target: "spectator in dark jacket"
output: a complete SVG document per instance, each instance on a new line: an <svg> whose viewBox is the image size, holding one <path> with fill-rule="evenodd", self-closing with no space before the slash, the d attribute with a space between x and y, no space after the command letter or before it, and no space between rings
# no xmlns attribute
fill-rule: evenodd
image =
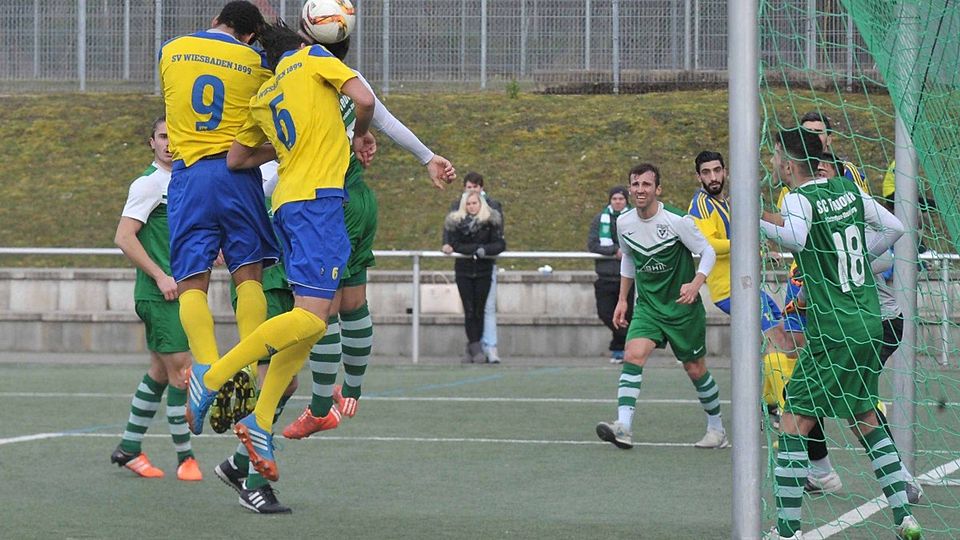
<svg viewBox="0 0 960 540"><path fill-rule="evenodd" d="M494 264L491 274L491 287L484 310L484 323L481 343L489 363L500 363L500 358L498 352L496 300L498 267ZM472 171L466 174L463 179L464 191L472 191L480 193L492 210L496 211L500 214L502 229L505 222L505 218L501 203L491 197L484 189L484 177L479 173ZM452 252L452 248L449 244L448 232L444 231L443 244L443 251L448 254ZM460 204L460 197L450 205L449 212L458 211Z"/></svg>
<svg viewBox="0 0 960 540"><path fill-rule="evenodd" d="M463 304L465 316L465 329L468 343L463 361L467 363L488 361L480 343L483 332L484 320L484 307L489 293L494 261L492 257L505 250L500 213L490 208L483 196L476 192L466 191L463 195L458 209L448 214L444 226L445 238L452 251L471 257L456 259L454 268L457 287Z"/></svg>
<svg viewBox="0 0 960 540"><path fill-rule="evenodd" d="M595 295L598 317L612 331L612 339L609 345L611 363L622 364L627 328L616 328L613 323L613 315L618 299L620 284L620 260L622 256L616 229L617 217L632 208L628 203L628 193L626 187L616 186L608 191L608 206L593 218L588 236L587 249L591 252L614 257L616 259L596 259L595 266L597 277L595 284ZM628 321L632 319L634 299L634 293L631 289L628 299L628 310L626 317Z"/></svg>

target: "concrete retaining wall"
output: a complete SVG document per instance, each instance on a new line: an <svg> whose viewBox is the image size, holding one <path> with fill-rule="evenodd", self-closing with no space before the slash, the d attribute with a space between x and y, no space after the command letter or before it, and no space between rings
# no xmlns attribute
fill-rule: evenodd
<svg viewBox="0 0 960 540"><path fill-rule="evenodd" d="M142 326L133 309L134 271L125 269L0 269L0 351L99 353L134 353L146 350ZM605 355L610 333L596 318L592 272L558 272L548 276L533 272L508 272L500 274L498 291L499 345L501 356L534 357L580 357ZM411 350L412 277L409 272L376 272L371 272L368 296L376 327L374 355L409 357ZM421 317L420 354L426 357L458 357L465 342L461 316L424 313ZM222 350L236 343L237 337L228 291L228 273L219 270L213 274L209 297L217 326L218 339ZM702 291L708 314L708 351L711 356L729 356L729 319L711 304L706 289ZM921 283L922 314L930 321L939 322L943 298L954 298L955 287L952 283L945 294L941 283L934 281ZM942 349L939 325L922 326L920 337L934 356ZM424 273L421 282L452 281L452 273ZM771 294L780 301L783 295L778 283L770 282ZM951 341L960 336L955 325L951 325Z"/></svg>

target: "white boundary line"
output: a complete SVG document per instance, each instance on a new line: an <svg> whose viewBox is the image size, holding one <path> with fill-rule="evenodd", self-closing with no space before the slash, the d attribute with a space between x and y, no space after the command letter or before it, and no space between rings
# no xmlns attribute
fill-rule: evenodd
<svg viewBox="0 0 960 540"><path fill-rule="evenodd" d="M440 437L436 438L426 437L394 437L372 436L362 437L332 436L326 436L304 439L311 442L334 441L361 442L365 441L380 442L468 443L487 443L514 444L594 446L609 445L609 443L601 441L553 440L521 439L475 438ZM0 439L0 446L10 444L40 440L66 437L93 438L119 438L122 433L82 433L60 432L58 433L44 433ZM694 448L692 443L644 442L635 442L633 446L642 447L679 448ZM236 439L234 434L212 434L200 436L206 438ZM145 434L145 438L159 438L168 439L170 434ZM288 440L279 437L282 442Z"/></svg>
<svg viewBox="0 0 960 540"><path fill-rule="evenodd" d="M363 396L362 401L407 402L467 402L542 403L569 403L610 404L617 403L617 399L607 398L534 398L480 397L423 397L401 396L373 396ZM6 397L29 398L119 398L130 399L132 394L108 393L98 393L38 392L0 392L0 398ZM651 399L638 399L637 404L699 404L699 400L691 399ZM310 400L309 396L295 396L290 400ZM731 404L730 400L721 400L721 404Z"/></svg>
<svg viewBox="0 0 960 540"><path fill-rule="evenodd" d="M858 507L845 513L836 519L812 531L803 534L803 538L819 538L824 539L834 535L865 520L874 514L888 506L886 498L882 496L870 500ZM944 481L944 477L960 469L960 458L934 468L916 477L921 483L929 485L953 485L953 480Z"/></svg>

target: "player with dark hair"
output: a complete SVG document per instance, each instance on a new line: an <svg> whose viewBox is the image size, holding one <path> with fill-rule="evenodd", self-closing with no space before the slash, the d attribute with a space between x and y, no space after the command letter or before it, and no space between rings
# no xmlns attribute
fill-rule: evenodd
<svg viewBox="0 0 960 540"><path fill-rule="evenodd" d="M778 132L772 166L777 177L791 188L779 216L765 212L761 226L766 236L794 253L803 279L807 300L807 339L787 387L775 473L775 495L779 518L771 538L800 538L800 510L808 469L808 435L820 416L845 418L865 450L893 514L899 538L920 539L922 530L910 511L900 459L895 444L879 426L875 410L881 365L878 346L882 338L881 311L868 258L881 255L903 234L903 225L879 204L847 180L815 177L823 148L818 136L800 127ZM879 233L867 240L864 231L865 223Z"/></svg>
<svg viewBox="0 0 960 540"><path fill-rule="evenodd" d="M203 478L193 453L184 415L187 397L184 373L190 364L189 346L179 318L176 283L170 275L169 229L167 222L167 190L173 158L168 149L166 119L162 116L153 122L149 143L154 153L153 163L131 185L115 236L115 243L137 268L134 295L136 312L145 325L147 347L150 352L150 366L138 386L130 407L130 414L120 444L111 456L111 462L129 469L144 478L161 478L165 473L153 465L142 451L142 441L149 426L159 408L163 393L167 392L166 415L178 460L177 477L181 480L197 481Z"/></svg>
<svg viewBox="0 0 960 540"><path fill-rule="evenodd" d="M160 77L174 162L169 189L170 256L172 272L180 294L180 315L196 364L209 365L219 358L212 317L207 298L211 269L221 252L238 290L236 317L240 338L247 336L265 319L266 303L261 284L263 266L278 261L279 249L265 209L260 172L255 167L231 172L226 165L226 153L247 116L250 98L270 75L262 55L249 45L261 31L265 21L256 6L243 0L228 2L213 21L213 29L173 38L161 48L159 60ZM241 385L250 385L249 377L238 380ZM194 426L194 432L199 433L203 426Z"/></svg>
<svg viewBox="0 0 960 540"><path fill-rule="evenodd" d="M351 246L350 257L342 271L339 288L332 304L327 333L310 351L310 365L313 381L311 403L296 420L284 429L283 434L286 438L300 439L318 431L337 428L343 414L352 418L356 413L373 341L373 324L366 297L367 268L374 266L373 246L378 224L376 195L363 179L363 167L357 156L351 154L344 185L349 200L344 208L344 217ZM374 95L375 105L371 126L383 133L409 152L425 167L434 186L441 189L456 178L455 169L447 159L434 153L419 140L416 135L394 116ZM356 116L355 105L349 97L342 94L340 104L342 117L349 137L353 137ZM343 41L322 45L343 62L349 49L350 36ZM343 387L335 385L342 357L344 372ZM372 92L370 86L357 70L353 70L358 80Z"/></svg>
<svg viewBox="0 0 960 540"><path fill-rule="evenodd" d="M313 344L326 332L327 319L350 248L343 216L344 178L349 164L350 142L344 135L339 109L340 94L348 96L357 105L353 148L361 162L369 162L376 142L368 131L375 104L373 95L349 68L320 45L299 46L280 55L274 76L264 83L251 101L249 116L228 153L227 162L232 169L250 168L275 158L279 160L279 181L272 197L275 228L283 246L284 267L294 293L294 308L263 323L213 365L196 364L191 372L187 420L195 433L217 392L213 391L241 369L259 360L266 353L273 355L253 414L235 424L234 431L248 450L251 466L267 480L276 481L279 475L273 452L272 423L281 395L302 366ZM293 32L287 28L269 27L264 29L264 41L278 47L283 41L270 42L270 32Z"/></svg>
<svg viewBox="0 0 960 540"><path fill-rule="evenodd" d="M724 193L727 175L722 154L712 151L702 151L695 158L696 175L702 186L693 196L688 211L699 229L717 254L717 261L707 280L710 296L716 306L727 315L731 314L730 241L730 205ZM781 310L774 300L765 292L761 291L761 327L766 343L766 351L763 357L763 398L769 409L778 409L781 404L783 389L793 368L793 360L785 352L794 349L781 324Z"/></svg>
<svg viewBox="0 0 960 540"><path fill-rule="evenodd" d="M597 437L622 449L632 448L632 421L641 385L644 365L655 348L663 348L669 343L674 355L682 364L696 390L702 407L707 416L707 432L694 446L700 448L725 448L729 446L722 421L718 386L706 366L706 317L699 291L715 263L715 252L688 215L678 209L666 206L658 200L661 190L659 170L653 164L643 163L631 168L629 175L629 191L636 210L618 216L617 229L622 251L620 294L613 318L618 327L628 327L625 355L619 380L617 420L611 423L601 422L596 427ZM636 299L632 320L626 320L628 293L635 285ZM699 265L694 265L693 254L700 255Z"/></svg>

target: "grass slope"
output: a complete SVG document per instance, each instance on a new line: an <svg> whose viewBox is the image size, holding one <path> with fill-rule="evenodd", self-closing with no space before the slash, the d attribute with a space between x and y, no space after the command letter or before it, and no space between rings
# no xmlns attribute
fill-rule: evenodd
<svg viewBox="0 0 960 540"><path fill-rule="evenodd" d="M617 96L564 96L520 94L515 100L503 94L397 95L385 99L392 112L414 130L429 147L453 160L461 176L473 169L487 177L489 194L504 202L509 250L583 250L590 220L604 205L608 187L625 182L626 171L633 165L648 160L660 166L664 180L664 200L685 208L697 184L693 171L693 157L702 149L728 150L727 94L721 90ZM7 143L0 148L0 193L5 211L0 212L0 246L109 247L129 183L148 165L151 155L146 143L150 122L163 108L159 98L153 96L99 94L0 97L0 137ZM379 153L367 176L380 201L380 226L376 249L438 249L443 215L459 190L435 191L428 183L424 170L404 151L381 135ZM857 150L865 163L886 164L875 127L892 134L890 118L876 117L867 106L889 107L889 99L851 95L840 114L839 104L817 101L825 112L838 120L840 130L860 131L870 139L859 139ZM69 264L124 265L122 260L102 258L78 262L74 257ZM0 264L57 264L57 259L2 260ZM806 107L810 103L784 100L776 107ZM846 139L837 141L842 150L853 151ZM880 175L870 170L871 182L879 187Z"/></svg>

